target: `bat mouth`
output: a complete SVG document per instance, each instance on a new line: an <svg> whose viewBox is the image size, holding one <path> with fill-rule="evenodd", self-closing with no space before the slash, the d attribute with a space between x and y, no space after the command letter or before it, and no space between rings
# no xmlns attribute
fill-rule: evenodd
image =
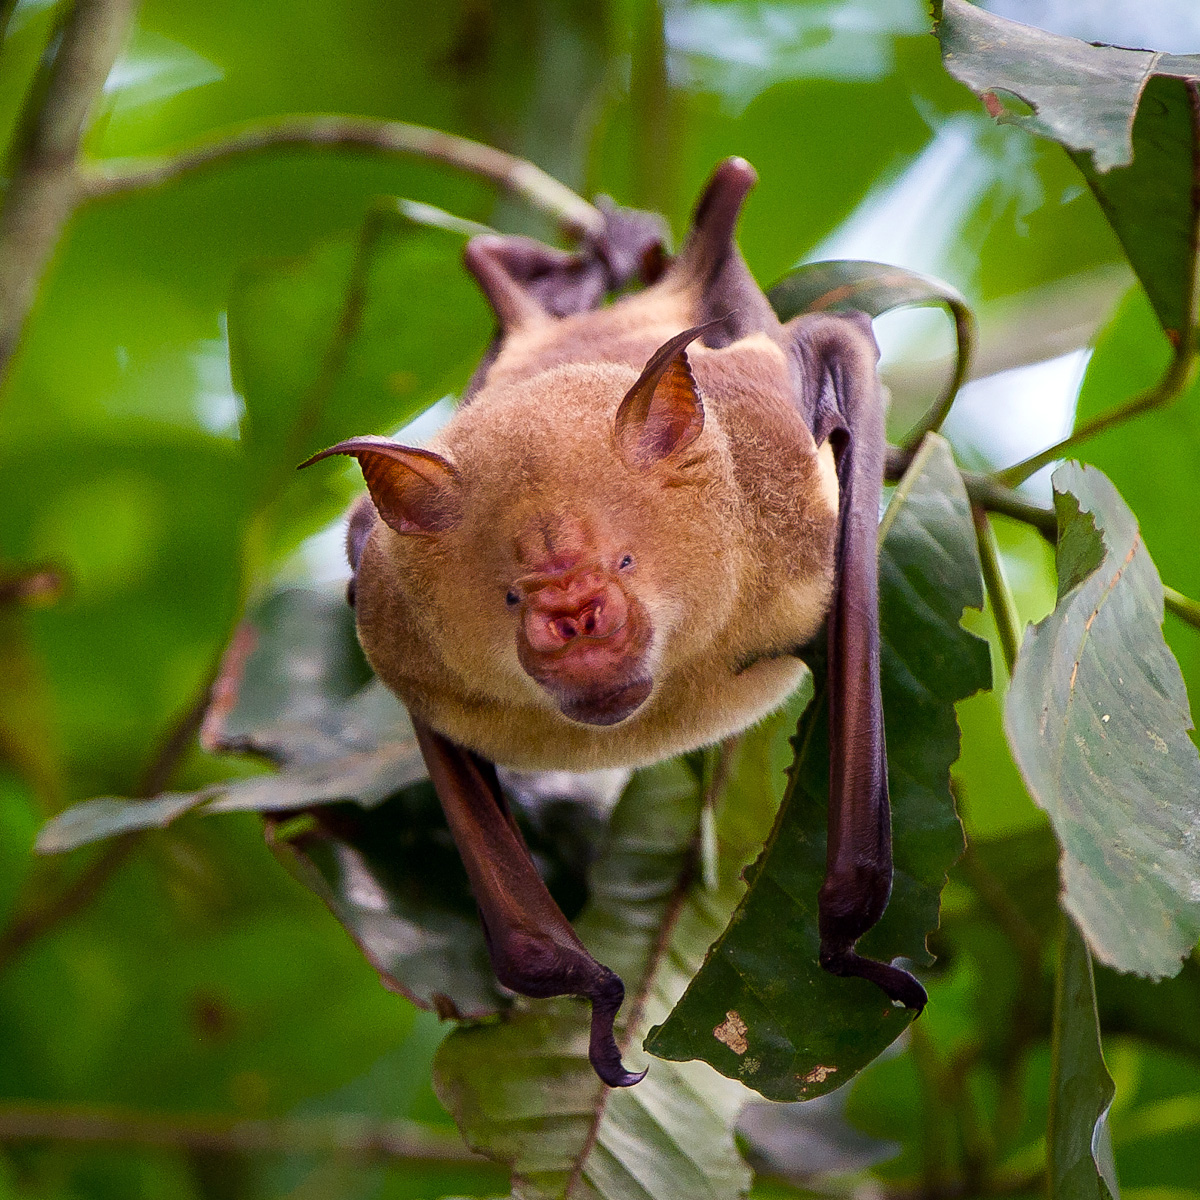
<svg viewBox="0 0 1200 1200"><path fill-rule="evenodd" d="M613 688L566 692L557 688L553 693L561 712L572 721L593 726L609 726L616 725L630 716L647 700L653 688L653 679L648 676L641 676Z"/></svg>

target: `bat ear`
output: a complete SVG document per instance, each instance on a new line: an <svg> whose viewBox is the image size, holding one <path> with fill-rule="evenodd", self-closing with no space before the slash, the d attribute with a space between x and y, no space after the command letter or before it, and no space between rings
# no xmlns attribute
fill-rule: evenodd
<svg viewBox="0 0 1200 1200"><path fill-rule="evenodd" d="M668 341L651 357L638 380L626 394L616 414L615 433L623 456L630 465L645 468L667 459L691 445L703 431L704 419L703 403L686 355L686 346L706 331L721 324L722 319L685 330Z"/></svg>
<svg viewBox="0 0 1200 1200"><path fill-rule="evenodd" d="M384 522L398 533L440 533L454 528L462 517L461 486L457 471L446 459L432 452L403 446L384 438L361 437L342 442L313 456L299 466L306 467L330 455L343 454L357 458L375 506Z"/></svg>

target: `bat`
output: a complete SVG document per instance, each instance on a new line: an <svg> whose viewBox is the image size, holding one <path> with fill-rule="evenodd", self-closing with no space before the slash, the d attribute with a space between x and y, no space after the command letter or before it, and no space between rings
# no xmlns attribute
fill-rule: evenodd
<svg viewBox="0 0 1200 1200"><path fill-rule="evenodd" d="M604 1083L626 1087L643 1077L623 1067L613 1025L625 992L621 980L586 951L542 884L497 781L494 766L581 771L648 764L734 735L782 704L804 676L799 651L827 626L831 753L827 871L819 896L820 963L830 973L868 978L896 1002L920 1010L926 992L909 972L859 955L855 943L883 914L892 887L891 836L879 663L876 539L885 447L877 349L866 315L809 314L781 324L745 264L734 239L739 212L757 176L743 159L719 164L700 198L681 254L668 261L653 217L608 206L605 233L572 255L521 237L480 236L468 243L464 258L497 316L498 332L454 417L426 450L367 435L343 441L307 461L348 454L358 459L369 491L351 512L347 544L359 638L373 669L406 705L477 901L493 967L500 983L525 996L578 995L592 1001L589 1058ZM604 305L605 295L638 278L645 286Z"/></svg>

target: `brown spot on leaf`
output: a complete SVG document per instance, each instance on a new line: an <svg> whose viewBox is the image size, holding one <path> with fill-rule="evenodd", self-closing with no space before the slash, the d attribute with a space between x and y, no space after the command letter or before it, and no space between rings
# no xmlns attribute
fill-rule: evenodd
<svg viewBox="0 0 1200 1200"><path fill-rule="evenodd" d="M838 1068L835 1066L816 1065L812 1070L802 1077L801 1083L806 1084L818 1084L822 1083L831 1075L837 1072Z"/></svg>
<svg viewBox="0 0 1200 1200"><path fill-rule="evenodd" d="M732 1050L735 1054L742 1055L746 1053L748 1046L746 1035L748 1031L747 1026L736 1011L728 1011L724 1022L713 1029L713 1036Z"/></svg>
<svg viewBox="0 0 1200 1200"><path fill-rule="evenodd" d="M994 92L990 91L986 91L980 95L985 108L989 115L994 118L1001 116L1004 112L1004 106Z"/></svg>

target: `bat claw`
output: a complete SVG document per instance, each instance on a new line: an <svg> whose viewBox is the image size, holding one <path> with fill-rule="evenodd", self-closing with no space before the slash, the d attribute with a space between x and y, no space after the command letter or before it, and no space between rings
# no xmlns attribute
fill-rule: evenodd
<svg viewBox="0 0 1200 1200"><path fill-rule="evenodd" d="M597 1076L610 1087L628 1087L639 1083L648 1071L630 1072L624 1067L614 1033L614 1020L624 998L624 985L618 976L606 968L600 967L606 973L597 983L590 996L592 1003L592 1015L589 1045L589 1060Z"/></svg>
<svg viewBox="0 0 1200 1200"><path fill-rule="evenodd" d="M912 974L901 968L861 956L852 950L836 951L821 950L820 964L827 972L842 977L852 976L865 979L875 984L893 1001L919 1013L923 1010L928 998L925 988Z"/></svg>

